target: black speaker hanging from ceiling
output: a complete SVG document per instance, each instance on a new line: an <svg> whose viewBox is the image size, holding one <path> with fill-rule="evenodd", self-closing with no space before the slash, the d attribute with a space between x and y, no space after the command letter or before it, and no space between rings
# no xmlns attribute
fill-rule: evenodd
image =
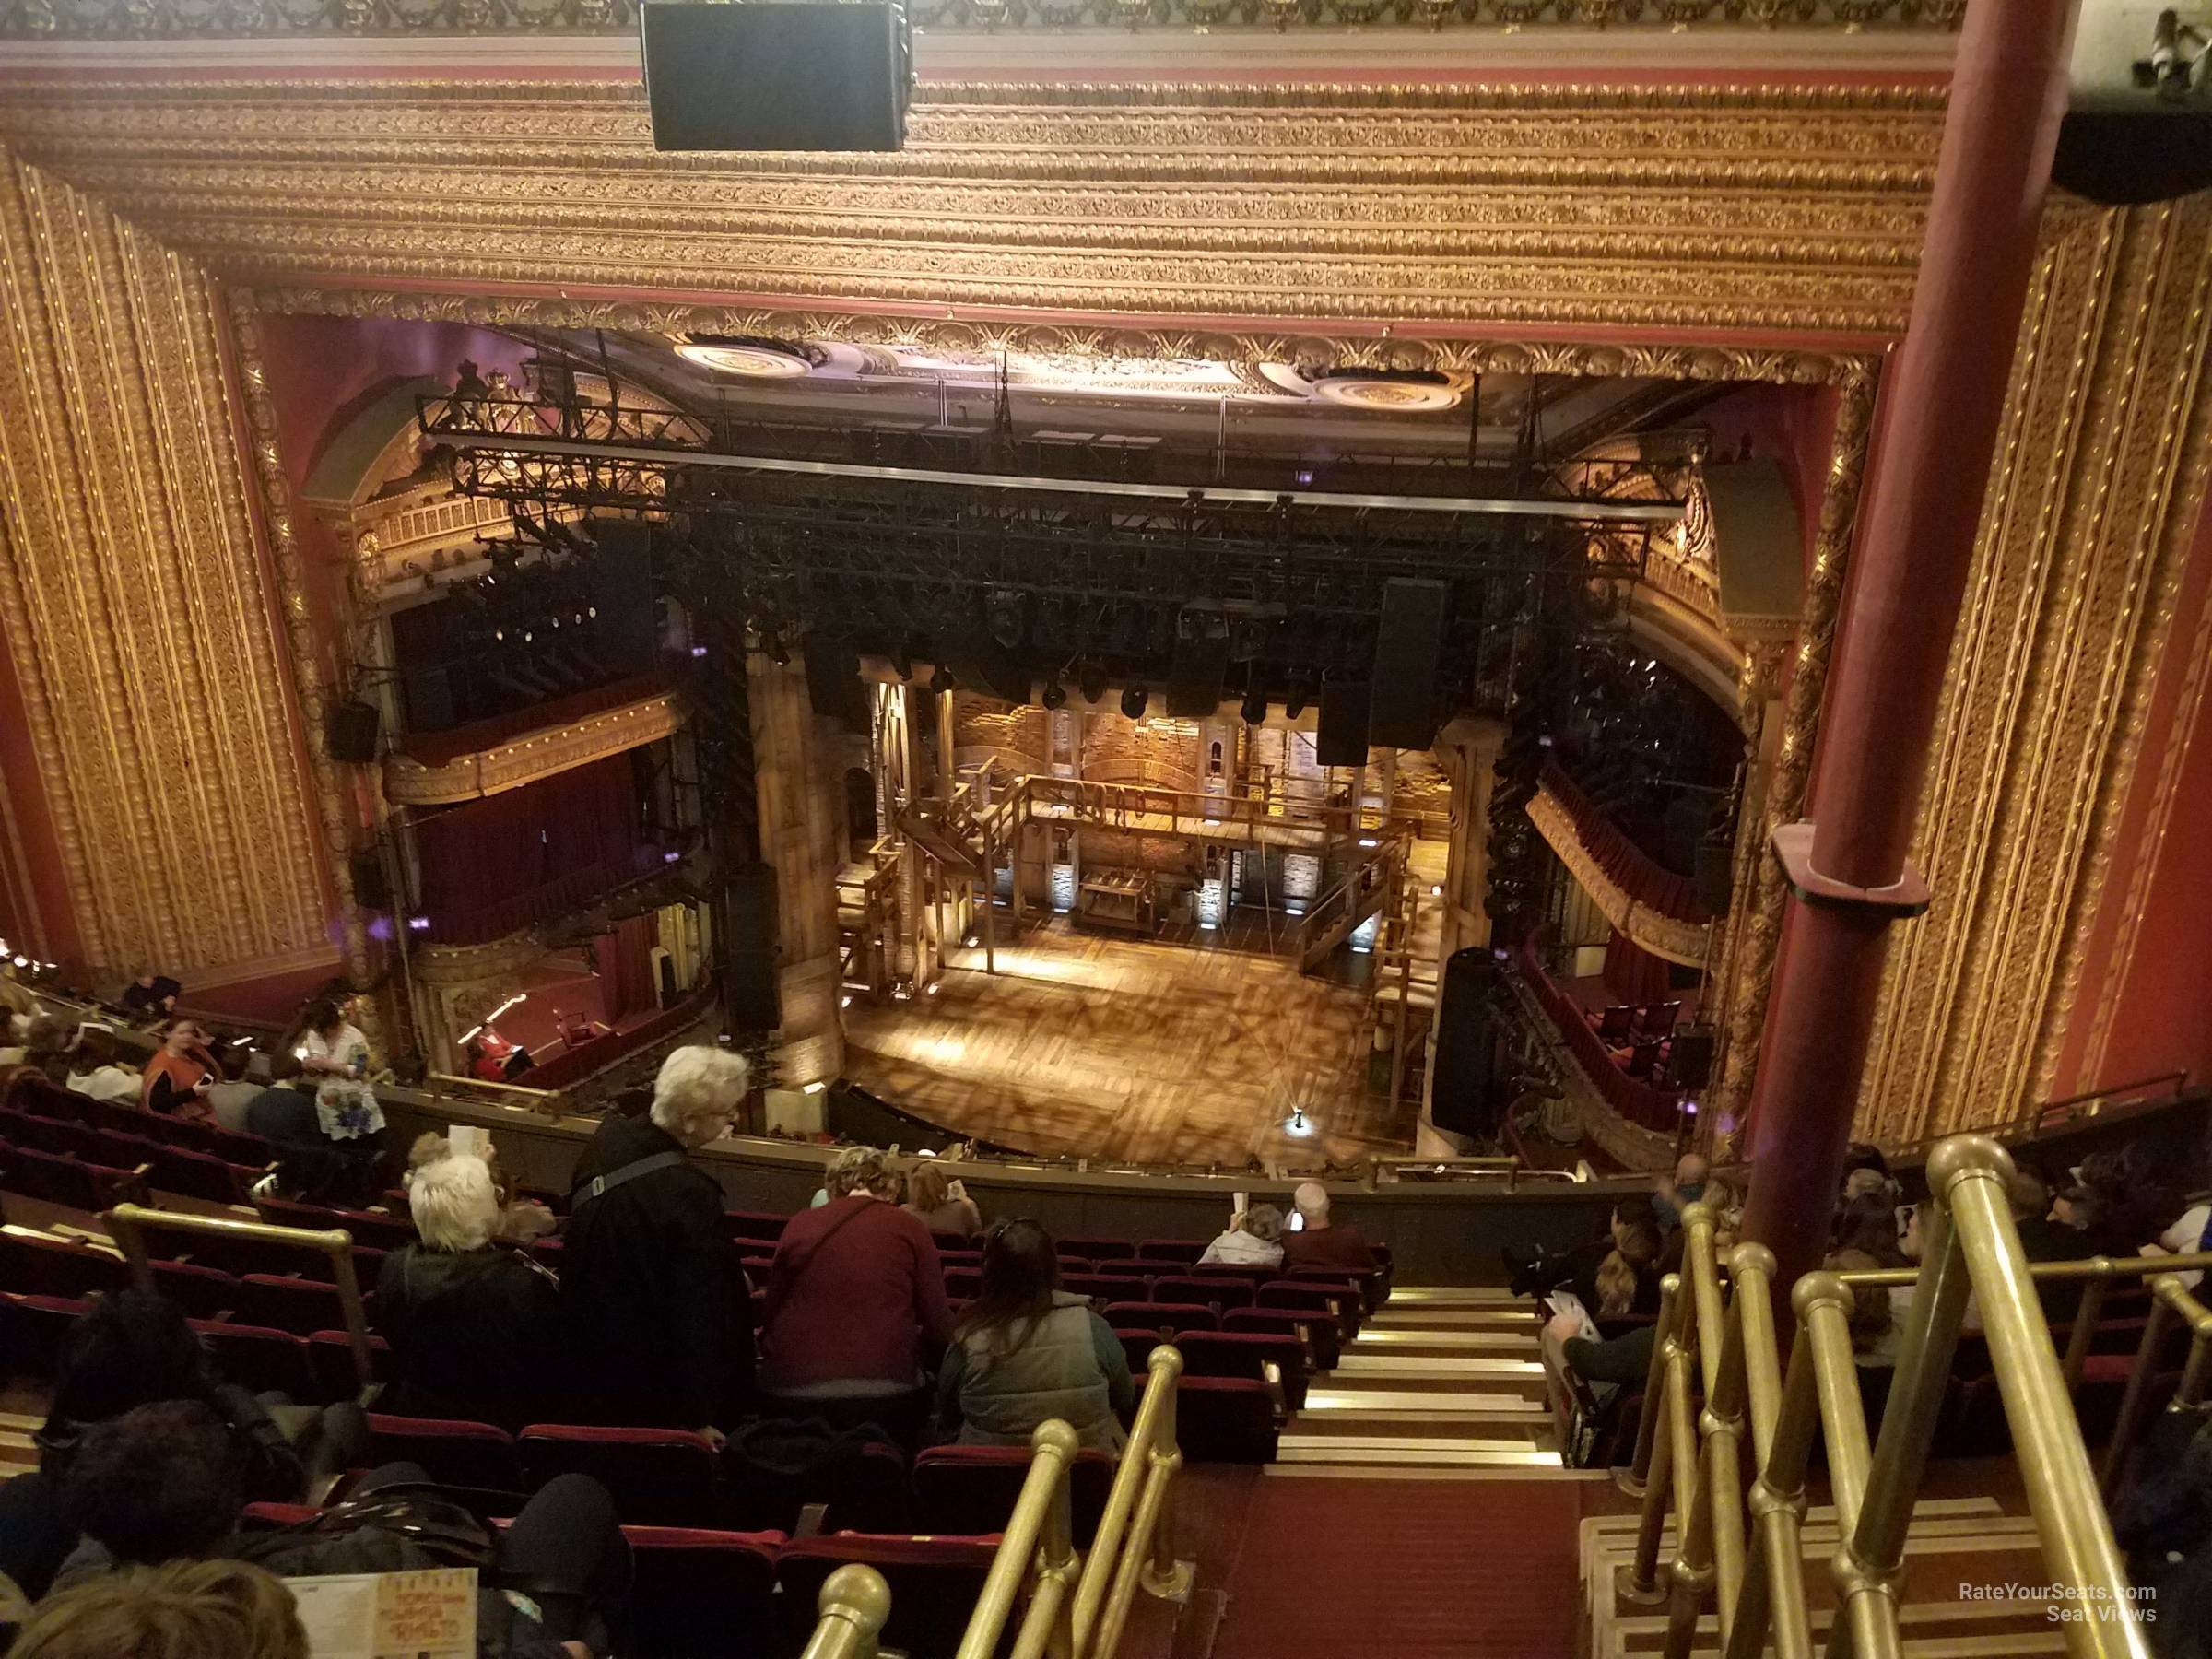
<svg viewBox="0 0 2212 1659"><path fill-rule="evenodd" d="M1366 740L1371 746L1424 750L1434 745L1437 730L1437 678L1449 592L1444 582L1423 579L1393 578L1385 582L1372 670L1371 701Z"/></svg>
<svg viewBox="0 0 2212 1659"><path fill-rule="evenodd" d="M349 700L336 704L329 712L326 727L326 745L332 759L347 764L366 765L376 761L382 717L375 706L358 700Z"/></svg>
<svg viewBox="0 0 2212 1659"><path fill-rule="evenodd" d="M1322 688L1316 735L1316 758L1322 766L1355 768L1367 764L1370 688L1366 683L1330 679Z"/></svg>

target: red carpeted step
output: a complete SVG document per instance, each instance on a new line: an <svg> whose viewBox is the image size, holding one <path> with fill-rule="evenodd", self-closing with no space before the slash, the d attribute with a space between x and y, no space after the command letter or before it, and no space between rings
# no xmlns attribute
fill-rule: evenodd
<svg viewBox="0 0 2212 1659"><path fill-rule="evenodd" d="M1228 1580L1228 1610L1215 1646L1213 1659L1280 1659L1284 1653L1336 1654L1388 1653L1394 1659L1549 1659L1572 1654L1578 1620L1577 1490L1573 1482L1374 1480L1276 1477L1258 1481L1241 1551Z"/></svg>

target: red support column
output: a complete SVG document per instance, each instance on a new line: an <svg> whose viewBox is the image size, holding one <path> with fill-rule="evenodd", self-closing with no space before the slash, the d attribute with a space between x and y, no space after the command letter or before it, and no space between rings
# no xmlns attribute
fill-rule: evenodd
<svg viewBox="0 0 2212 1659"><path fill-rule="evenodd" d="M2038 224L2065 99L2074 0L1971 0L1960 36L1924 250L1907 333L1885 383L1886 424L1872 476L1818 742L1810 821L1778 830L1773 842L1793 882L1751 1108L1754 1168L1744 1234L1774 1249L1783 1287L1816 1265L1823 1253L1863 1072L1890 924L1924 907L1927 889L1908 863L1910 837L2034 257Z"/></svg>

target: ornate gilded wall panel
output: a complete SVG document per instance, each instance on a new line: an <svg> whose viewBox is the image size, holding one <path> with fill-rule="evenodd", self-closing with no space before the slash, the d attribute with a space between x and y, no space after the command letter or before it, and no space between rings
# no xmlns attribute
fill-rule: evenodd
<svg viewBox="0 0 2212 1659"><path fill-rule="evenodd" d="M2051 1093L2055 1055L2075 1003L2087 934L2105 891L2120 811L2135 772L2150 692L2162 665L2174 671L2173 604L2212 456L2212 196L2174 205L2100 214L2077 223L2045 251L2031 291L1916 831L1914 857L1935 884L1934 907L1896 935L1860 1110L1860 1134L1895 1141L2003 1123Z"/></svg>
<svg viewBox="0 0 2212 1659"><path fill-rule="evenodd" d="M194 266L49 173L0 155L0 606L88 956L112 965L141 957L182 971L307 951L324 939L318 867L257 542L223 376L218 300Z"/></svg>
<svg viewBox="0 0 2212 1659"><path fill-rule="evenodd" d="M1059 30L1088 24L1124 29L1260 28L1309 29L1393 25L1428 29L1655 23L1678 28L1754 25L1808 32L1871 25L1936 30L1957 28L1965 0L919 0L909 10L929 30L1029 29ZM470 0L457 6L408 4L404 0L236 0L216 6L193 0L0 0L0 38L191 38L336 34L445 35L633 33L639 18L635 0Z"/></svg>
<svg viewBox="0 0 2212 1659"><path fill-rule="evenodd" d="M1608 324L1879 335L1902 325L1940 128L1941 95L1925 86L1406 87L928 85L905 152L873 157L668 156L653 152L641 91L634 83L420 82L18 85L0 100L0 134L221 275L274 286L546 285L695 297L702 291L1104 312L1542 325Z"/></svg>

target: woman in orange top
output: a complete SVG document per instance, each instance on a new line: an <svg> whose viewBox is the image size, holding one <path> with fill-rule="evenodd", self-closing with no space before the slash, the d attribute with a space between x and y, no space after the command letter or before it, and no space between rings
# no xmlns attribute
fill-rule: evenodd
<svg viewBox="0 0 2212 1659"><path fill-rule="evenodd" d="M211 1121L213 1113L206 1096L220 1075L218 1064L206 1045L206 1034L194 1021L182 1018L171 1023L162 1045L147 1065L142 1078L141 1107L153 1112L200 1121Z"/></svg>

